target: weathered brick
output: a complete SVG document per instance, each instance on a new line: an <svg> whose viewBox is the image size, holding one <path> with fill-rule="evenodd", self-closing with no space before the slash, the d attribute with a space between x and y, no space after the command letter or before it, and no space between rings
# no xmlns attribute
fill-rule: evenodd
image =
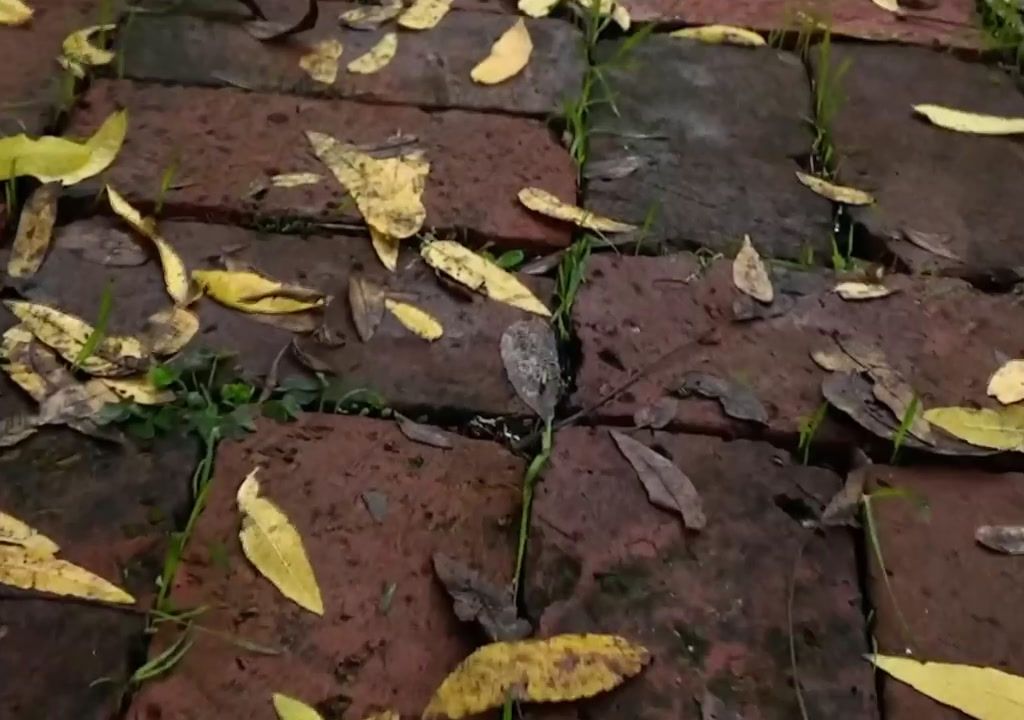
<svg viewBox="0 0 1024 720"><path fill-rule="evenodd" d="M127 24L118 39L124 55L123 68L125 78L219 87L238 86L249 90L336 97L437 108L475 109L545 117L561 107L563 99L577 95L582 81L583 65L579 34L571 23L551 19L529 20L527 24L534 46L529 64L517 77L496 85L480 85L470 79L470 70L487 55L492 43L512 24L513 18L492 12L452 11L436 28L426 32L400 32L396 56L382 71L367 76L346 72L347 63L371 48L391 26L372 33L339 27L338 14L354 5L346 3L322 3L317 27L281 42L265 43L251 37L238 22L183 15L140 15ZM327 38L338 38L344 47L337 80L330 86L314 81L299 67L298 60L317 42Z"/></svg>
<svg viewBox="0 0 1024 720"><path fill-rule="evenodd" d="M356 221L355 207L324 165L313 154L303 132L312 129L355 143L381 143L397 132L416 137L432 164L424 196L428 228L457 228L507 246L561 246L569 243L571 228L540 217L518 204L517 192L524 187L536 184L571 202L575 196L575 171L568 155L541 121L459 111L429 113L414 108L247 93L236 89L171 88L123 81L96 81L86 96L87 108L73 117L68 133L90 134L118 105L129 109L129 133L116 162L102 177L130 199L150 206L158 199L163 172L177 158L179 165L174 186L166 192L164 216L220 221L259 217L299 218L313 222ZM248 197L253 183L283 172L315 172L324 175L322 183L269 192L262 200ZM79 194L89 195L97 190L99 180L77 186Z"/></svg>
<svg viewBox="0 0 1024 720"><path fill-rule="evenodd" d="M871 504L879 547L889 582L883 581L874 547L868 550L872 573L870 593L876 619L874 633L880 653L902 656L908 647L918 659L990 666L1011 674L1024 675L1024 627L1018 610L1024 602L1024 592L1014 558L989 551L975 542L975 530L982 525L1018 525L1024 513L1024 474L989 474L955 467L907 468L875 467L869 470L869 490L895 487L910 494L903 498L881 500ZM896 681L887 678L882 686L886 717L892 720L957 720L965 716ZM917 500L928 503L925 510Z"/></svg>
<svg viewBox="0 0 1024 720"><path fill-rule="evenodd" d="M816 512L839 486L839 478L825 470L792 465L785 454L766 444L697 436L642 432L635 437L668 455L689 476L700 494L708 526L698 533L685 531L678 516L651 505L632 469L603 428L564 430L558 434L551 463L535 495L526 594L529 613L539 616L541 635L563 632L611 632L646 645L654 659L644 672L614 692L569 707L556 717L601 719L634 718L693 720L703 717L697 705L705 686L744 717L783 720L799 717L789 656L789 636L793 634L802 689L810 716L865 720L876 716L871 668L861 657L867 648L852 538L844 532L816 536L783 508L814 506ZM787 601L795 573L792 627L787 620Z"/></svg>
<svg viewBox="0 0 1024 720"><path fill-rule="evenodd" d="M522 461L489 441L458 440L454 449L442 450L407 441L393 422L312 414L291 425L266 424L243 442L227 444L219 450L210 498L178 575L171 598L179 607L208 606L201 620L205 626L284 651L278 655L259 655L204 633L172 674L143 688L127 715L133 720L193 720L226 716L274 720L270 693L283 692L318 706L326 717L362 717L387 707L409 717L418 716L445 675L476 646L472 632L456 620L449 598L432 573L431 554L440 551L475 566L496 583L509 582L513 570ZM319 618L288 601L247 562L237 538L241 523L234 496L242 480L256 466L264 495L280 506L300 532L324 598L325 615ZM385 495L388 509L378 524L368 512L363 496L368 491ZM393 583L395 588L389 609L381 610L382 593Z"/></svg>

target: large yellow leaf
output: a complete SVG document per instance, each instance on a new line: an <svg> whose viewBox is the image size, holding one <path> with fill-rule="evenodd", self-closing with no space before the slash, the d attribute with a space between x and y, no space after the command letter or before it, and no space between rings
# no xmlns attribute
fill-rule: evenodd
<svg viewBox="0 0 1024 720"><path fill-rule="evenodd" d="M68 362L74 363L95 328L77 317L45 305L12 300L3 302L6 306L38 340L54 350ZM99 376L122 376L144 368L149 353L138 339L130 336L107 336L100 341L92 353L78 364L86 373Z"/></svg>
<svg viewBox="0 0 1024 720"><path fill-rule="evenodd" d="M341 42L332 38L315 43L310 51L299 59L299 66L315 81L329 85L335 82L338 71L338 62L343 53L343 46Z"/></svg>
<svg viewBox="0 0 1024 720"><path fill-rule="evenodd" d="M378 72L391 62L397 52L398 36L396 32L388 32L371 49L348 64L346 69L350 72L360 74L372 74Z"/></svg>
<svg viewBox="0 0 1024 720"><path fill-rule="evenodd" d="M489 55L472 69L471 77L476 83L492 85L502 82L516 75L526 67L532 53L533 45L525 22L520 17L493 45Z"/></svg>
<svg viewBox="0 0 1024 720"><path fill-rule="evenodd" d="M681 29L670 33L670 37L686 38L710 44L726 44L753 47L766 46L766 41L760 34L747 29L725 25L709 25L705 26Z"/></svg>
<svg viewBox="0 0 1024 720"><path fill-rule="evenodd" d="M106 192L111 209L138 232L149 239L157 249L161 264L166 290L176 305L185 306L197 299L197 294L193 289L185 264L174 248L157 232L155 219L148 217L144 217L132 206L112 187L112 186L106 185Z"/></svg>
<svg viewBox="0 0 1024 720"><path fill-rule="evenodd" d="M113 24L105 24L81 29L70 34L63 41L62 48L64 57L73 62L82 65L98 66L108 64L114 59L116 53L96 46L90 42L91 36L97 33L110 31L117 27Z"/></svg>
<svg viewBox="0 0 1024 720"><path fill-rule="evenodd" d="M869 205L875 202L874 198L869 193L850 187L838 185L817 177L797 171L796 176L801 183L819 195L835 202L856 206Z"/></svg>
<svg viewBox="0 0 1024 720"><path fill-rule="evenodd" d="M8 25L13 26L25 24L30 21L33 15L33 9L20 0L0 0L0 25Z"/></svg>
<svg viewBox="0 0 1024 720"><path fill-rule="evenodd" d="M22 521L6 513L0 512L0 547L5 544L18 546L39 557L51 557L59 551L59 546L54 541Z"/></svg>
<svg viewBox="0 0 1024 720"><path fill-rule="evenodd" d="M414 152L400 157L376 158L353 147L339 142L330 136L319 132L307 131L307 136L317 157L332 171L338 181L351 195L366 223L380 232L399 239L410 237L419 231L426 219L426 212L421 199L430 165L420 152Z"/></svg>
<svg viewBox="0 0 1024 720"><path fill-rule="evenodd" d="M460 718L500 706L508 699L531 702L555 702L588 698L618 686L624 679L638 674L649 660L648 650L614 635L583 634L556 636L548 639L493 643L480 648L463 661L443 682L434 695L423 714L423 718Z"/></svg>
<svg viewBox="0 0 1024 720"><path fill-rule="evenodd" d="M955 708L969 716L981 720L1019 720L1024 717L1024 678L989 667L935 662L923 662L912 658L876 655L872 659L876 666L894 678L941 703Z"/></svg>
<svg viewBox="0 0 1024 720"><path fill-rule="evenodd" d="M635 230L637 226L600 216L587 210L565 202L548 192L538 188L529 187L521 190L518 194L518 198L522 204L531 210L553 218L573 223L580 227L600 232L624 232Z"/></svg>
<svg viewBox="0 0 1024 720"><path fill-rule="evenodd" d="M23 589L50 593L63 596L71 596L110 603L133 604L135 599L119 587L69 562L45 555L41 556L25 548L0 545L0 583Z"/></svg>
<svg viewBox="0 0 1024 720"><path fill-rule="evenodd" d="M436 26L450 10L453 0L415 0L411 6L398 17L398 24L406 29L421 30L431 29Z"/></svg>
<svg viewBox="0 0 1024 720"><path fill-rule="evenodd" d="M925 420L968 443L976 446L1000 450L1024 451L1024 406L1009 406L996 409L976 409L960 407L946 407L932 408L924 412Z"/></svg>
<svg viewBox="0 0 1024 720"><path fill-rule="evenodd" d="M250 271L197 270L192 272L192 277L209 296L223 305L249 313L276 314L296 313L323 306L324 298L311 300L293 298L286 293L287 285ZM281 295L274 295L280 291Z"/></svg>
<svg viewBox="0 0 1024 720"><path fill-rule="evenodd" d="M982 114L963 111L932 104L921 104L913 106L913 110L927 119L933 124L941 128L964 133L988 135L1001 135L1024 134L1024 117L1006 117Z"/></svg>
<svg viewBox="0 0 1024 720"><path fill-rule="evenodd" d="M513 275L455 241L436 241L425 244L421 250L421 255L430 266L446 274L458 282L475 291L481 292L490 298L535 314L547 317L551 315L550 310L522 283Z"/></svg>
<svg viewBox="0 0 1024 720"><path fill-rule="evenodd" d="M411 304L397 301L387 298L385 302L385 308L407 329L422 338L431 341L439 339L443 334L443 327L437 319L425 311Z"/></svg>
<svg viewBox="0 0 1024 720"><path fill-rule="evenodd" d="M310 706L292 697L275 692L272 696L273 705L278 716L279 720L323 720L322 715Z"/></svg>
<svg viewBox="0 0 1024 720"><path fill-rule="evenodd" d="M302 607L318 615L323 615L324 609L319 588L299 534L283 512L270 500L259 497L260 487L254 469L242 483L235 498L243 515L242 528L239 536L245 553L254 566L287 597Z"/></svg>
<svg viewBox="0 0 1024 720"><path fill-rule="evenodd" d="M754 247L748 234L746 235L741 248L734 259L732 266L732 272L734 284L740 291L761 302L772 303L774 296L774 290L767 270L759 254Z"/></svg>
<svg viewBox="0 0 1024 720"><path fill-rule="evenodd" d="M551 11L561 0L518 0L518 9L526 15L535 18L546 17Z"/></svg>
<svg viewBox="0 0 1024 720"><path fill-rule="evenodd" d="M998 369L990 378L987 388L988 395L996 397L998 401L1004 404L1016 403L1024 399L1024 360L1010 360Z"/></svg>
<svg viewBox="0 0 1024 720"><path fill-rule="evenodd" d="M20 216L16 234L8 264L8 274L15 278L32 277L40 268L49 248L57 210L57 202L61 187L59 183L47 183L36 188L27 201Z"/></svg>
<svg viewBox="0 0 1024 720"><path fill-rule="evenodd" d="M65 186L72 185L96 175L105 170L113 162L122 146L127 132L128 113L126 109L111 114L90 138L86 142L87 158L85 162L75 170L60 177L47 178L36 175L41 181L60 180Z"/></svg>

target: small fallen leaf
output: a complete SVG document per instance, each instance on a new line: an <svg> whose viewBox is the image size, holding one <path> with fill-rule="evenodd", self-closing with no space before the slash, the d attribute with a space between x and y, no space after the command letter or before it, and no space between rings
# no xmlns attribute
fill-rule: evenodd
<svg viewBox="0 0 1024 720"><path fill-rule="evenodd" d="M7 269L8 275L14 278L24 278L33 276L41 266L49 249L57 211L57 202L62 187L59 183L46 183L36 188L26 202L21 214Z"/></svg>
<svg viewBox="0 0 1024 720"><path fill-rule="evenodd" d="M1016 720L1021 717L1021 709L1024 705L1024 678L1001 671L994 668L935 662L925 662L907 657L875 655L868 657L878 668L897 680L940 703L956 708L968 716L982 720Z"/></svg>
<svg viewBox="0 0 1024 720"><path fill-rule="evenodd" d="M767 269L753 245L749 235L745 235L743 243L732 264L732 275L735 286L743 293L763 303L771 303L774 298L774 290Z"/></svg>
<svg viewBox="0 0 1024 720"><path fill-rule="evenodd" d="M397 264L400 248L400 241L399 239L378 231L370 225L369 230L372 247L384 266L393 273L397 268Z"/></svg>
<svg viewBox="0 0 1024 720"><path fill-rule="evenodd" d="M291 188L320 183L323 178L320 174L308 172L296 172L272 175L269 179L271 186L279 188Z"/></svg>
<svg viewBox="0 0 1024 720"><path fill-rule="evenodd" d="M333 84L337 77L339 61L343 53L343 46L340 41L330 38L315 43L309 52L300 57L299 66L315 81L328 85Z"/></svg>
<svg viewBox="0 0 1024 720"><path fill-rule="evenodd" d="M562 388L561 368L559 364L557 343L551 325L546 321L536 318L517 322L508 327L502 335L500 342L500 354L509 380L520 399L546 423L550 423L553 419Z"/></svg>
<svg viewBox="0 0 1024 720"><path fill-rule="evenodd" d="M949 248L950 236L941 234L924 232L911 229L904 229L902 233L905 239L912 244L940 257L959 262L963 260L954 252Z"/></svg>
<svg viewBox="0 0 1024 720"><path fill-rule="evenodd" d="M117 25L111 24L105 24L84 28L72 33L65 38L62 44L63 56L75 64L90 66L100 66L110 63L115 57L115 53L91 44L90 40L93 35L102 32L108 32L114 30Z"/></svg>
<svg viewBox="0 0 1024 720"><path fill-rule="evenodd" d="M491 642L520 640L529 636L532 631L530 623L519 618L514 596L511 587L499 588L479 573L442 553L433 553L432 560L435 573L452 599L455 614L462 622L477 622Z"/></svg>
<svg viewBox="0 0 1024 720"><path fill-rule="evenodd" d="M662 429L674 420L677 414L679 403L674 397L662 397L652 405L646 405L638 409L633 416L634 425L638 428L649 427L653 429Z"/></svg>
<svg viewBox="0 0 1024 720"><path fill-rule="evenodd" d="M322 715L310 706L296 699L286 695L278 693L273 693L272 700L275 711L277 713L279 720L323 720Z"/></svg>
<svg viewBox="0 0 1024 720"><path fill-rule="evenodd" d="M236 497L239 508L243 515L242 528L239 535L244 553L260 573L278 588L283 595L309 611L322 616L324 609L319 588L300 536L298 532L278 506L266 498L259 497L260 486L256 477L257 471L253 469L240 486Z"/></svg>
<svg viewBox="0 0 1024 720"><path fill-rule="evenodd" d="M995 551L1010 555L1024 555L1024 526L993 526L985 525L977 528L975 535L977 542ZM1 532L0 532L0 541L4 540Z"/></svg>
<svg viewBox="0 0 1024 720"><path fill-rule="evenodd" d="M872 0L873 3L880 8L887 11L898 15L902 15L902 10L899 6L897 0Z"/></svg>
<svg viewBox="0 0 1024 720"><path fill-rule="evenodd" d="M856 467L848 473L842 489L831 499L822 512L820 519L821 524L826 527L845 526L858 526L858 515L867 479L866 467L871 463L869 461L860 467Z"/></svg>
<svg viewBox="0 0 1024 720"><path fill-rule="evenodd" d="M849 301L855 301L868 300L882 298L892 295L896 291L881 284L872 284L860 282L844 282L836 285L833 290L841 299Z"/></svg>
<svg viewBox="0 0 1024 720"><path fill-rule="evenodd" d="M944 407L932 408L924 412L924 418L930 423L939 427L954 436L974 446L1007 451L1024 451L1024 406L1014 405L995 409L984 408Z"/></svg>
<svg viewBox="0 0 1024 720"><path fill-rule="evenodd" d="M371 49L348 64L346 69L350 72L360 74L372 74L378 72L390 63L397 51L398 35L394 32L389 32L384 35Z"/></svg>
<svg viewBox="0 0 1024 720"><path fill-rule="evenodd" d="M33 17L33 9L20 0L0 0L0 25L15 26L22 25L28 23Z"/></svg>
<svg viewBox="0 0 1024 720"><path fill-rule="evenodd" d="M748 29L725 25L709 25L699 27L685 28L670 33L670 37L684 38L710 44L724 44L753 47L765 46L767 43L761 35Z"/></svg>
<svg viewBox="0 0 1024 720"><path fill-rule="evenodd" d="M140 405L159 405L174 401L176 396L174 392L170 390L157 388L146 375L136 377L117 379L106 378L99 380L119 398L132 401Z"/></svg>
<svg viewBox="0 0 1024 720"><path fill-rule="evenodd" d="M1005 117L968 112L931 104L920 104L912 106L915 113L922 115L933 124L942 128L963 133L990 135L1003 135L1024 134L1024 118Z"/></svg>
<svg viewBox="0 0 1024 720"><path fill-rule="evenodd" d="M173 355L177 353L187 345L199 330L200 323L198 317L190 311L175 306L168 309L159 311L148 318L140 338L141 342L155 355Z"/></svg>
<svg viewBox="0 0 1024 720"><path fill-rule="evenodd" d="M1000 367L990 378L987 388L987 394L996 398L1000 403L1007 405L1024 400L1024 360L1010 360Z"/></svg>
<svg viewBox="0 0 1024 720"><path fill-rule="evenodd" d="M595 161L588 161L583 170L583 177L589 180L615 180L627 177L648 163L646 159L638 155L626 155L621 157Z"/></svg>
<svg viewBox="0 0 1024 720"><path fill-rule="evenodd" d="M60 550L59 546L50 538L13 516L0 512L0 547L4 544L18 546L38 557L52 557Z"/></svg>
<svg viewBox="0 0 1024 720"><path fill-rule="evenodd" d="M374 30L382 24L391 20L401 14L404 8L402 0L385 0L381 5L362 5L342 12L339 17L340 23L356 30Z"/></svg>
<svg viewBox="0 0 1024 720"><path fill-rule="evenodd" d="M524 69L528 63L533 49L533 44L524 20L520 17L493 45L489 55L472 69L470 78L477 83L491 85L500 83L516 75Z"/></svg>
<svg viewBox="0 0 1024 720"><path fill-rule="evenodd" d="M26 328L19 324L11 327L5 332L0 340L0 360L4 361L2 366L12 381L24 390L32 398L39 404L59 389L77 381L70 371L58 358L54 352L37 340Z"/></svg>
<svg viewBox="0 0 1024 720"><path fill-rule="evenodd" d="M415 422L399 413L395 413L395 418L401 432L407 439L426 445L443 449L452 449L454 445L453 436L447 432L435 427Z"/></svg>
<svg viewBox="0 0 1024 720"><path fill-rule="evenodd" d="M90 572L69 562L50 556L42 557L24 548L0 546L0 583L26 590L34 590L62 596L70 596L108 603L133 604L136 600L121 588Z"/></svg>
<svg viewBox="0 0 1024 720"><path fill-rule="evenodd" d="M67 187L100 173L110 165L120 149L127 131L127 111L121 110L111 114L90 138L82 144L61 137L45 136L34 139L22 134L0 138L0 180L23 176L32 176L44 183L60 182Z"/></svg>
<svg viewBox="0 0 1024 720"><path fill-rule="evenodd" d="M435 341L443 336L443 328L434 316L412 304L398 301L386 297L384 301L385 309L390 313L409 331L428 341Z"/></svg>
<svg viewBox="0 0 1024 720"><path fill-rule="evenodd" d="M495 643L479 648L468 657L444 680L431 699L422 716L424 720L447 718L453 720L501 706L507 699L526 702L561 702L591 697L620 685L624 680L639 673L651 659L644 647L614 635L582 634L578 635L557 635L546 639Z"/></svg>
<svg viewBox="0 0 1024 720"><path fill-rule="evenodd" d="M559 4L560 0L518 0L517 6L519 10L529 17L535 18L546 17Z"/></svg>
<svg viewBox="0 0 1024 720"><path fill-rule="evenodd" d="M821 178L797 171L796 176L801 183L817 194L834 202L855 206L872 205L875 201L872 195L863 191L850 187L838 185Z"/></svg>
<svg viewBox="0 0 1024 720"><path fill-rule="evenodd" d="M565 202L548 192L538 188L528 187L521 190L518 194L518 198L523 205L529 209L546 216L572 223L580 227L598 232L605 232L610 233L631 231L637 229L634 225L603 217L584 209Z"/></svg>
<svg viewBox="0 0 1024 720"><path fill-rule="evenodd" d="M437 25L449 11L453 0L415 0L407 10L398 17L398 24L402 27L414 30L424 30L431 29Z"/></svg>
<svg viewBox="0 0 1024 720"><path fill-rule="evenodd" d="M718 377L709 373L695 371L684 374L679 388L686 393L694 393L703 397L718 400L725 414L736 419L764 424L768 423L767 411L752 390L743 384Z"/></svg>
<svg viewBox="0 0 1024 720"><path fill-rule="evenodd" d="M316 300L300 300L284 295L275 295L276 292L286 288L285 284L268 278L255 272L247 271L212 270L194 270L191 277L205 293L221 304L247 313L278 314L296 313L324 306L325 300L322 296ZM254 301L246 300L254 297L262 298Z"/></svg>
<svg viewBox="0 0 1024 720"><path fill-rule="evenodd" d="M261 12L257 15L262 19L249 21L243 24L244 29L253 37L264 42L278 40L314 28L319 15L317 0L309 0L304 15L294 21L267 21Z"/></svg>
<svg viewBox="0 0 1024 720"><path fill-rule="evenodd" d="M383 288L377 284L357 274L351 274L349 281L349 288L348 292L350 307L354 323L361 340L366 343L372 338L383 318L385 307L385 296Z"/></svg>
<svg viewBox="0 0 1024 720"><path fill-rule="evenodd" d="M691 480L671 461L632 438L612 429L609 433L623 455L634 469L652 504L680 515L686 528L693 530L699 530L705 527L706 521L701 500Z"/></svg>
<svg viewBox="0 0 1024 720"><path fill-rule="evenodd" d="M628 9L620 3L615 3L614 7L611 13L612 20L618 25L621 30L628 31L631 26L631 18Z"/></svg>

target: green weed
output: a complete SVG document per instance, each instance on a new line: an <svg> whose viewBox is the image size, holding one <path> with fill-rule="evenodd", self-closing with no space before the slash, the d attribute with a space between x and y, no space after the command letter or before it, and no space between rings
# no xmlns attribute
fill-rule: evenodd
<svg viewBox="0 0 1024 720"><path fill-rule="evenodd" d="M850 63L848 58L835 67L831 53L832 42L830 32L826 31L817 47L818 56L812 83L813 89L814 116L812 122L815 136L812 146L811 169L814 174L829 179L834 178L839 164L838 154L834 141L832 127L843 102L842 89L842 81L849 69Z"/></svg>
<svg viewBox="0 0 1024 720"><path fill-rule="evenodd" d="M525 254L522 250L516 249L506 251L500 255L496 256L485 248L479 251L479 254L503 269L511 271L522 265L525 259Z"/></svg>
<svg viewBox="0 0 1024 720"><path fill-rule="evenodd" d="M129 682L133 687L166 674L178 664L191 647L194 641L190 632L187 628L170 646L138 668L131 676Z"/></svg>
<svg viewBox="0 0 1024 720"><path fill-rule="evenodd" d="M1024 17L1018 0L980 0L978 15L988 48L1004 55L1018 73L1024 70Z"/></svg>
<svg viewBox="0 0 1024 720"><path fill-rule="evenodd" d="M154 216L158 216L162 210L166 195L174 181L180 166L180 160L178 152L174 151L171 160L162 172L156 200L154 206Z"/></svg>
<svg viewBox="0 0 1024 720"><path fill-rule="evenodd" d="M830 235L831 247L831 260L834 272L845 272L851 269L854 263L853 254L854 228L851 222L847 229L846 243L844 248L840 248L835 232Z"/></svg>
<svg viewBox="0 0 1024 720"><path fill-rule="evenodd" d="M891 465L897 462L899 453L904 443L910 428L913 424L920 409L920 401L918 396L915 391L902 418L899 426L892 437L893 448L890 460Z"/></svg>
<svg viewBox="0 0 1024 720"><path fill-rule="evenodd" d="M798 450L801 454L802 463L806 466L809 462L809 455L813 441L827 413L828 407L828 402L822 402L816 409L813 414L808 417L801 419L798 427L799 433L798 446Z"/></svg>
<svg viewBox="0 0 1024 720"><path fill-rule="evenodd" d="M556 281L556 295L558 299L558 305L552 317L552 321L555 325L562 340L566 340L569 336L571 312L580 288L584 282L587 262L590 256L593 240L591 236L585 235L570 246L563 257L558 269Z"/></svg>
<svg viewBox="0 0 1024 720"><path fill-rule="evenodd" d="M73 368L77 370L84 362L94 354L106 335L106 331L113 308L113 285L112 280L108 280L102 292L96 322L92 331L74 359Z"/></svg>
<svg viewBox="0 0 1024 720"><path fill-rule="evenodd" d="M517 547L516 562L513 580L513 588L515 593L520 584L528 541L530 525L530 520L532 504L536 482L550 458L553 442L553 425L548 421L541 436L541 451L532 460L525 473L522 491L522 506Z"/></svg>

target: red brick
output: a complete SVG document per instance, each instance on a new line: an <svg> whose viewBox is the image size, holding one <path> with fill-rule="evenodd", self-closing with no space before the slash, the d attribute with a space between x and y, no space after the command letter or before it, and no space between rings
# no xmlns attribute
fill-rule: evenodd
<svg viewBox="0 0 1024 720"><path fill-rule="evenodd" d="M399 131L417 137L432 165L424 197L428 228L457 228L506 246L563 246L571 240L570 228L544 219L519 205L516 193L525 186L540 186L567 200L575 199L575 171L568 155L541 121L456 111L429 113L413 108L248 93L232 89L172 88L121 81L96 81L85 98L88 108L73 117L68 133L89 134L119 105L129 109L129 134L119 156L102 180L113 184L131 199L148 205L155 202L164 170L178 157L177 188L166 193L164 216L220 221L259 217L288 217L320 222L357 221L354 208L328 170L312 153L304 131L326 131L341 140L359 143L380 143ZM252 183L278 173L306 171L324 174L322 183L270 192L262 201L246 198ZM96 191L96 182L81 186L79 193Z"/></svg>
<svg viewBox="0 0 1024 720"><path fill-rule="evenodd" d="M513 23L511 17L491 12L451 11L437 27L427 32L401 32L395 57L382 71L367 76L346 72L347 63L371 48L384 33L339 28L338 14L354 5L346 3L322 3L317 27L280 42L265 43L251 37L236 20L216 20L184 15L139 15L126 25L119 41L123 47L125 77L186 85L239 86L250 90L336 97L437 108L475 109L545 117L561 108L562 99L577 95L582 82L583 64L579 34L571 23L551 19L527 20L534 46L529 65L513 79L494 86L476 84L469 75L473 67L486 56L492 43ZM327 38L340 39L344 49L337 80L329 86L314 81L299 67L298 60L317 42Z"/></svg>
<svg viewBox="0 0 1024 720"><path fill-rule="evenodd" d="M975 530L981 525L1018 525L1024 515L1024 474L988 474L964 468L905 468L877 467L870 469L870 489L894 487L911 492L908 498L880 500L872 504L879 544L889 581L887 588L872 547L867 551L872 564L871 598L877 619L874 633L880 653L902 655L909 646L917 659L990 666L1012 674L1024 675L1024 627L1019 609L1024 601L1024 588L1020 581L1017 559L991 552L974 542ZM884 680L883 693L886 716L892 720L957 720L965 716L894 680ZM928 503L926 511L917 505L914 495Z"/></svg>
<svg viewBox="0 0 1024 720"><path fill-rule="evenodd" d="M1016 357L1021 347L1015 330L1024 320L1024 311L1006 295L981 294L960 279L891 276L886 282L900 291L882 300L848 303L830 291L834 281L828 273L775 270L776 291L805 286L790 312L769 320L735 322L731 305L741 296L732 283L730 259L717 260L704 272L689 254L652 258L600 256L590 260L589 277L574 307L574 318L583 356L573 403L586 407L673 348L683 349L596 413L607 421L630 422L635 410L673 392L685 371L703 371L746 384L768 411L767 437L793 440L801 418L811 416L822 401L820 386L826 375L810 358L811 351L827 347L833 333L854 334L880 346L890 362L918 392L923 406L993 404L986 394L986 381L999 365L998 353ZM760 428L724 417L715 400L688 398L680 401L676 422L682 427L718 434L760 435ZM823 426L819 438L855 443L865 439L846 422Z"/></svg>
<svg viewBox="0 0 1024 720"><path fill-rule="evenodd" d="M540 617L540 634L610 631L648 646L654 659L641 675L614 692L568 708L557 717L602 720L643 717L652 720L697 720L702 716L694 699L702 696L704 686L733 705L742 717L788 720L799 716L790 668L787 599L799 547L806 543L797 574L793 620L801 682L810 717L867 720L876 716L871 668L860 657L867 649L852 538L846 533L815 535L781 509L796 505L817 511L841 483L830 471L792 465L786 454L766 444L746 441L727 442L709 437L641 432L635 437L667 454L688 474L700 494L708 523L700 533L685 532L679 517L651 505L634 473L603 428L564 430L557 435L552 461L535 495L527 585L528 611Z"/></svg>
<svg viewBox="0 0 1024 720"><path fill-rule="evenodd" d="M203 625L286 651L276 656L256 655L222 640L202 634L174 673L143 688L127 715L132 720L193 720L226 716L273 720L270 693L283 692L320 706L327 717L364 717L375 709L391 708L408 717L418 716L441 679L476 646L471 632L457 621L446 593L434 577L430 557L439 550L479 568L496 583L509 582L513 569L522 461L493 443L460 439L451 451L411 443L392 422L337 416L307 416L295 425L268 425L242 442L225 445L218 454L211 495L176 581L171 599L180 606L207 605ZM241 524L234 496L245 474L259 465L263 494L279 505L300 531L322 592L326 611L322 619L294 605L257 573L243 556L237 536ZM369 490L386 494L388 510L380 525L369 515L361 495ZM397 586L387 615L379 610L383 589L391 582ZM227 564L212 561L217 548Z"/></svg>
<svg viewBox="0 0 1024 720"><path fill-rule="evenodd" d="M486 414L529 414L506 379L498 348L504 328L526 316L522 311L483 298L471 303L458 298L439 285L432 271L409 249L402 253L399 273L390 275L375 257L367 237L267 235L239 228L194 223L162 222L161 231L192 269L216 266L215 259L225 254L281 280L301 281L335 296L325 320L343 344L331 349L305 337L301 342L353 387L371 387L400 407L432 406ZM103 290L111 281L113 306L108 332L139 333L149 315L168 306L169 300L156 262L137 267L108 267L83 260L79 252L68 247L72 240L115 232L125 226L109 219L77 222L60 229L48 257L26 293L32 300L47 301L87 319L95 317ZM204 328L193 344L236 353L238 362L250 377L267 373L276 355L294 337L291 332L254 321L251 317L206 299L196 305ZM389 315L369 343L361 343L352 324L347 296L348 278L353 271L409 296L411 301L436 316L445 328L445 336L432 344L416 337ZM546 302L552 294L551 281L530 277L527 281ZM293 357L286 353L280 378L303 371ZM12 322L14 317L3 311L2 323Z"/></svg>

